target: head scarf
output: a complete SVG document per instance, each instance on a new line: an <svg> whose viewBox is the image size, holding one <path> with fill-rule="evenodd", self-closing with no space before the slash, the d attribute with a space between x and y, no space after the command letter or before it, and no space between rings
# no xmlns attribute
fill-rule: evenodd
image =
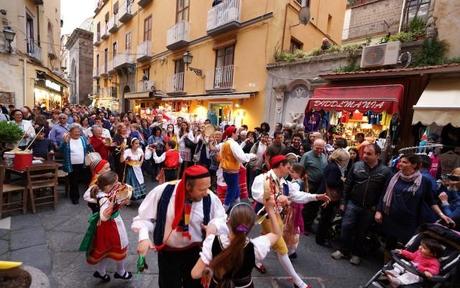
<svg viewBox="0 0 460 288"><path fill-rule="evenodd" d="M232 126L230 126L225 129L225 134L226 138L228 138L232 137L232 136L236 131L236 127Z"/></svg>
<svg viewBox="0 0 460 288"><path fill-rule="evenodd" d="M172 224L172 230L176 230L183 233L183 236L185 237L192 238L188 230L188 226L190 222L191 202L186 199L186 181L192 179L198 179L205 178L210 176L208 169L203 166L199 165L196 165L189 167L185 170L181 180L177 185L176 193L175 198L175 213L174 218Z"/></svg>

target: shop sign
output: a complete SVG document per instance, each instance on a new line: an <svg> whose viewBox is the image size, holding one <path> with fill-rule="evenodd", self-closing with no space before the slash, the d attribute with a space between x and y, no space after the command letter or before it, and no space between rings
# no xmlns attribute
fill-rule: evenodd
<svg viewBox="0 0 460 288"><path fill-rule="evenodd" d="M386 101L378 101L356 100L313 100L312 98L311 102L313 102L312 108L322 109L329 110L349 110L351 111L358 110L369 111L367 110L378 111L382 111L390 104Z"/></svg>
<svg viewBox="0 0 460 288"><path fill-rule="evenodd" d="M52 81L47 79L45 82L45 86L50 89L53 90L58 91L56 92L61 92L61 86L55 82Z"/></svg>

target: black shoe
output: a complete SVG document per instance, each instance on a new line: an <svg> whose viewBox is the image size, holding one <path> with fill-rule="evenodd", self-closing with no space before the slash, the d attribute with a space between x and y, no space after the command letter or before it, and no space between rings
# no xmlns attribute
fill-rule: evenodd
<svg viewBox="0 0 460 288"><path fill-rule="evenodd" d="M294 253L290 254L288 257L291 259L297 259L297 255L295 251Z"/></svg>
<svg viewBox="0 0 460 288"><path fill-rule="evenodd" d="M79 200L77 199L73 199L71 200L72 204L77 205L79 204Z"/></svg>
<svg viewBox="0 0 460 288"><path fill-rule="evenodd" d="M126 272L122 275L121 275L116 272L114 273L114 277L115 279L119 279L128 280L132 278L132 274L131 272L125 271Z"/></svg>
<svg viewBox="0 0 460 288"><path fill-rule="evenodd" d="M95 272L94 272L93 276L97 278L99 278L104 282L109 282L110 280L110 276L106 273L104 276L100 275L101 274L97 271Z"/></svg>

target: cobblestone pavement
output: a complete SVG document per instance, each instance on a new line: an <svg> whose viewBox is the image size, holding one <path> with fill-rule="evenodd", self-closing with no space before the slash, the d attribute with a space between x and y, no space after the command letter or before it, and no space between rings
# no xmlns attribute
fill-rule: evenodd
<svg viewBox="0 0 460 288"><path fill-rule="evenodd" d="M79 205L72 205L69 199L62 197L56 210L51 207L42 207L37 214L18 215L11 217L11 230L0 229L0 259L17 260L41 270L48 275L52 287L158 287L157 283L158 271L155 253L150 253L146 259L150 269L139 275L135 275L132 281L113 280L109 283L103 284L96 279L92 277L93 268L86 264L84 253L78 251L79 244L86 230L89 210L82 199ZM364 260L358 268L345 261L335 261L330 258L331 249L315 245L313 236L307 237L302 236L298 251L298 258L293 261L295 268L303 278L315 288L326 287L358 287L367 281L379 267L379 261L375 259ZM254 272L254 282L256 287L292 287L281 268L273 252L271 252L264 263L269 272L264 275ZM128 230L129 242L128 271L134 271L137 257L136 252L137 235ZM122 216L128 229L137 213L137 205L132 205L122 210ZM109 271L113 271L115 264L109 266ZM153 187L152 183L148 183L149 188Z"/></svg>

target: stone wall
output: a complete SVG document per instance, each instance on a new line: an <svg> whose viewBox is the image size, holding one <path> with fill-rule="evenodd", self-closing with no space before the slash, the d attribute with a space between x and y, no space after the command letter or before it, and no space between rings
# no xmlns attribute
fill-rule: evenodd
<svg viewBox="0 0 460 288"><path fill-rule="evenodd" d="M440 40L445 40L449 45L448 57L459 57L460 55L460 1L444 0L436 0L433 14L436 19L436 25L438 29L438 35Z"/></svg>
<svg viewBox="0 0 460 288"><path fill-rule="evenodd" d="M79 99L80 103L85 104L89 104L88 99L88 94L92 94L92 79L93 57L93 52L92 39L81 38L79 42L79 48L80 46L79 53L80 56L79 61L79 68L78 72L79 84L78 89L79 95Z"/></svg>
<svg viewBox="0 0 460 288"><path fill-rule="evenodd" d="M403 0L377 0L375 1L370 1L366 4L354 6L351 10L350 22L349 27L344 27L344 29L349 29L343 34L349 36L345 40L352 40L361 38L365 38L369 36L384 35L388 32L394 34L398 32L403 2Z"/></svg>
<svg viewBox="0 0 460 288"><path fill-rule="evenodd" d="M25 105L24 100L24 79L23 66L24 62L20 61L18 56L14 54L0 53L0 92L3 93L14 96L13 103L2 103L0 100L0 104L13 104L19 107Z"/></svg>

